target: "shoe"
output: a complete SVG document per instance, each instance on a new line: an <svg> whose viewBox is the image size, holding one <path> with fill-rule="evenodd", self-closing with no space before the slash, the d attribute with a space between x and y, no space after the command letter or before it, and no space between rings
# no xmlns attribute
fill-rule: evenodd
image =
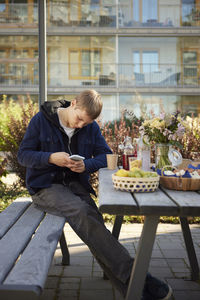
<svg viewBox="0 0 200 300"><path fill-rule="evenodd" d="M146 279L143 294L144 300L169 300L172 295L172 289L169 285L162 281L154 277L150 274L148 273L146 277Z"/></svg>

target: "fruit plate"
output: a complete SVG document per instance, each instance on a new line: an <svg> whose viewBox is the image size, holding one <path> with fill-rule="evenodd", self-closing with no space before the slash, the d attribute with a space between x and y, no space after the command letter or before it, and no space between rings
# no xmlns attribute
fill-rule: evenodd
<svg viewBox="0 0 200 300"><path fill-rule="evenodd" d="M123 177L117 176L114 174L112 174L112 181L115 189L123 191L134 192L153 192L158 188L160 176L152 177L148 177L144 178L140 177L141 178L129 177Z"/></svg>

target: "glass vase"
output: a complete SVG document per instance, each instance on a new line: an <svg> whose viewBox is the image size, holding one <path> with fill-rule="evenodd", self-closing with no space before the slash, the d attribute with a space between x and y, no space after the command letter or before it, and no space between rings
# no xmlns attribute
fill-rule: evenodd
<svg viewBox="0 0 200 300"><path fill-rule="evenodd" d="M156 144L155 153L155 165L156 169L161 169L165 166L167 166L171 165L171 163L168 157L168 153L170 148L170 145L168 144Z"/></svg>

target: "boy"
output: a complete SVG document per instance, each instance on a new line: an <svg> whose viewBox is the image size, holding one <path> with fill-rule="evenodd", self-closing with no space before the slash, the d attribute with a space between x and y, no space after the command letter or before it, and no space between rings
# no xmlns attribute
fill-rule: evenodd
<svg viewBox="0 0 200 300"><path fill-rule="evenodd" d="M100 115L102 108L102 102L100 94L93 90L86 90L81 93L70 102L65 100L52 102L46 102L41 106L41 111L32 118L20 147L18 155L19 163L27 168L26 179L26 184L33 201L38 208L50 213L65 217L67 221L80 238L86 243L97 260L107 275L115 286L125 297L127 290L128 284L132 267L133 261L128 252L111 234L104 225L103 219L95 203L90 196L93 191L89 183L89 174L94 172L107 165L106 160L106 154L111 152L102 135L99 127L94 120ZM172 290L167 285L148 274L145 285L142 300L163 299L169 299ZM84 157L84 160L76 161L69 158L73 154L78 154Z"/></svg>

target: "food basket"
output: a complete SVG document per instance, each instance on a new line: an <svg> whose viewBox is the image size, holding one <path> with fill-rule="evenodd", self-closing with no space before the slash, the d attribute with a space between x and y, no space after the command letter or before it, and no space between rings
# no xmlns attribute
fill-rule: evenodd
<svg viewBox="0 0 200 300"><path fill-rule="evenodd" d="M165 167L170 167L168 166L166 166L161 170L162 176L160 176L160 184L164 187L168 189L182 191L195 191L200 190L200 179L196 178L184 178L180 176L181 177L176 177L164 176L163 173ZM171 166L172 168L176 169L176 168Z"/></svg>
<svg viewBox="0 0 200 300"><path fill-rule="evenodd" d="M156 190L157 189L159 184L159 180L160 176L154 177L148 177L142 178L144 177L139 178L131 177L121 177L117 176L114 174L112 174L112 178L113 184L115 189L123 191L136 192L152 192Z"/></svg>
<svg viewBox="0 0 200 300"><path fill-rule="evenodd" d="M173 177L164 176L160 176L160 184L164 187L168 189L183 191L193 191L200 190L200 179L191 178Z"/></svg>

